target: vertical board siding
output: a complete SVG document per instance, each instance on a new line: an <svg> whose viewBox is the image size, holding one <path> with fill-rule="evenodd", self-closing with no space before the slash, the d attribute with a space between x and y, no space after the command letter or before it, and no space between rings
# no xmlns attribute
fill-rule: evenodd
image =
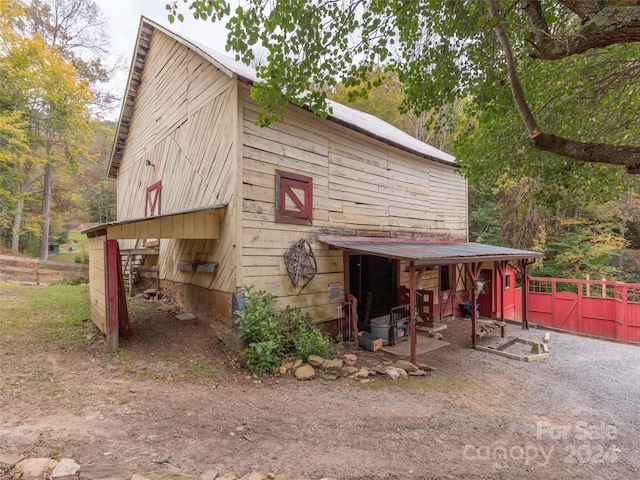
<svg viewBox="0 0 640 480"><path fill-rule="evenodd" d="M118 176L118 220L144 217L145 188L156 182L162 181L162 214L226 203L228 207L220 226L220 238L216 240L161 240L159 262L161 279L192 284L231 293L235 291L237 261L234 253L236 166L235 162L237 90L236 81L217 69L209 62L180 43L156 30L152 38ZM176 271L179 260L213 262L219 262L219 269L214 274ZM154 166L145 166L145 160L150 160Z"/></svg>
<svg viewBox="0 0 640 480"><path fill-rule="evenodd" d="M259 110L250 98L248 88L241 85L243 126L242 139L243 164L242 173L242 236L241 287L251 285L277 295L281 304L299 307L313 316L315 321L335 319L341 302L328 299L328 284L344 282L342 253L316 240L318 233L353 235L432 237L466 239L467 229L466 181L451 168L400 150L354 132L333 122L324 120L293 106L283 121L266 128L259 128L254 124ZM275 223L275 175L276 169L313 177L313 226ZM292 285L287 275L283 255L292 242L304 237L311 243L318 266L317 276L301 291ZM438 292L438 271L427 271L421 287ZM408 286L409 280L405 261L401 268L401 282Z"/></svg>
<svg viewBox="0 0 640 480"><path fill-rule="evenodd" d="M106 236L92 237L88 239L89 246L90 282L90 318L100 330L104 333L106 332L106 309L105 294L106 290L105 279L105 260L104 245L106 240Z"/></svg>

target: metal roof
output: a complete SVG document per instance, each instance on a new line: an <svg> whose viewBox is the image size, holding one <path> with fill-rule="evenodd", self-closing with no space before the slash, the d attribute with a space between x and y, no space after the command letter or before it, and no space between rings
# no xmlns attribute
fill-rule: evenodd
<svg viewBox="0 0 640 480"><path fill-rule="evenodd" d="M505 260L516 260L543 257L542 253L463 241L432 239L357 237L319 236L318 240L331 246L358 254L367 254L397 259L409 260L418 266L429 266L464 263Z"/></svg>
<svg viewBox="0 0 640 480"><path fill-rule="evenodd" d="M131 124L134 109L154 30L160 31L202 56L230 77L236 76L242 82L252 85L257 79L255 70L225 55L199 43L187 39L143 16L141 20L132 60L125 94L107 171L107 177L117 178ZM416 139L386 122L372 115L358 111L350 107L331 101L329 106L334 110L327 118L350 129L400 149L443 164L457 167L454 156Z"/></svg>

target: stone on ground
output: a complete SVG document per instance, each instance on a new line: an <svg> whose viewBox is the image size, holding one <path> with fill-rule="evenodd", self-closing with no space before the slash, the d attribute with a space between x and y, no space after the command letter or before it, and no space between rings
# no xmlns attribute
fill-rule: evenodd
<svg viewBox="0 0 640 480"><path fill-rule="evenodd" d="M324 361L326 360L321 357L316 355L310 355L307 359L308 364L314 367L321 367Z"/></svg>
<svg viewBox="0 0 640 480"><path fill-rule="evenodd" d="M15 466L16 472L22 472L21 479L37 478L43 475L45 471L56 467L58 463L57 461L47 458L33 458L20 461Z"/></svg>
<svg viewBox="0 0 640 480"><path fill-rule="evenodd" d="M400 378L404 378L404 379L408 378L408 375L406 370L397 367L393 367L391 366L385 368L384 372L390 379L395 380L399 380Z"/></svg>
<svg viewBox="0 0 640 480"><path fill-rule="evenodd" d="M220 472L216 469L207 469L201 476L201 480L216 480L217 477L219 473Z"/></svg>
<svg viewBox="0 0 640 480"><path fill-rule="evenodd" d="M352 366L356 365L358 359L356 355L347 353L343 355L343 359L345 364L348 366Z"/></svg>
<svg viewBox="0 0 640 480"><path fill-rule="evenodd" d="M295 370L294 374L298 380L310 380L315 378L315 372L314 368L310 365L303 365Z"/></svg>
<svg viewBox="0 0 640 480"><path fill-rule="evenodd" d="M240 480L264 480L264 476L256 472L252 472L242 476Z"/></svg>
<svg viewBox="0 0 640 480"><path fill-rule="evenodd" d="M406 370L407 372L420 370L419 369L415 364L405 360L397 360L395 364L396 367Z"/></svg>
<svg viewBox="0 0 640 480"><path fill-rule="evenodd" d="M325 380L335 380L339 377L339 373L334 371L321 371L320 374L320 378L324 379Z"/></svg>
<svg viewBox="0 0 640 480"><path fill-rule="evenodd" d="M142 474L149 480L198 480L196 476L186 474L176 469L165 471L155 471Z"/></svg>
<svg viewBox="0 0 640 480"><path fill-rule="evenodd" d="M57 478L76 475L80 469L80 465L72 459L67 458L63 458L54 469L51 474L51 478Z"/></svg>
<svg viewBox="0 0 640 480"><path fill-rule="evenodd" d="M24 457L20 455L10 453L0 452L0 466L4 466L8 465L8 466L12 467L23 459Z"/></svg>
<svg viewBox="0 0 640 480"><path fill-rule="evenodd" d="M417 363L416 366L420 369L426 371L435 371L438 370L434 367L421 363Z"/></svg>
<svg viewBox="0 0 640 480"><path fill-rule="evenodd" d="M88 465L86 466L82 466L80 470L80 477L89 480L130 480L134 474L125 467L121 465Z"/></svg>
<svg viewBox="0 0 640 480"><path fill-rule="evenodd" d="M342 369L343 365L343 360L341 359L333 359L331 360L326 360L321 364L321 368L324 370L331 371L339 371Z"/></svg>

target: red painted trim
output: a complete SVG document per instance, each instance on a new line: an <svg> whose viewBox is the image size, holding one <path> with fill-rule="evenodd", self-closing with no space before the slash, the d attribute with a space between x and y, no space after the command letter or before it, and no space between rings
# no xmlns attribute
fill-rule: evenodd
<svg viewBox="0 0 640 480"><path fill-rule="evenodd" d="M312 224L313 210L313 183L312 178L293 173L276 170L276 222L283 223L310 225ZM286 209L286 201L287 195L295 204L299 210ZM294 190L295 187L304 191L304 200L300 199Z"/></svg>
<svg viewBox="0 0 640 480"><path fill-rule="evenodd" d="M119 318L118 295L118 284L119 280L118 273L118 265L120 261L118 254L118 247L117 240L106 240L104 245L105 259L105 298L106 302L105 306L106 310L105 327L107 350L111 352L117 350L119 339Z"/></svg>
<svg viewBox="0 0 640 480"><path fill-rule="evenodd" d="M162 185L162 181L159 181L146 188L145 201L144 213L144 217L154 216L157 215L161 215L161 201Z"/></svg>

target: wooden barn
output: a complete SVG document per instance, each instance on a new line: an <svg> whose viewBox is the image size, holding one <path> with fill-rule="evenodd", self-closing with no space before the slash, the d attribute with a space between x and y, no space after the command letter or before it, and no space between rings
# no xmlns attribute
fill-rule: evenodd
<svg viewBox="0 0 640 480"><path fill-rule="evenodd" d="M118 222L96 226L86 231L90 239L91 317L107 336L109 348L117 348L123 312L124 285L118 271L132 269L158 278L159 287L187 310L214 323L229 327L241 288L249 286L278 295L280 304L300 307L328 330L336 331L344 317L358 313L361 321L377 318L405 305L431 325L442 317L459 314L458 303L468 300L472 283L485 273L496 279L510 261L519 261L524 267L537 253L467 243L467 185L450 155L417 140L377 118L334 103L332 115L325 119L292 105L284 121L262 129L254 125L259 111L249 94L256 72L217 52L183 38L146 18L142 18L107 175L118 179ZM490 294L489 316L500 315L495 292Z"/></svg>

